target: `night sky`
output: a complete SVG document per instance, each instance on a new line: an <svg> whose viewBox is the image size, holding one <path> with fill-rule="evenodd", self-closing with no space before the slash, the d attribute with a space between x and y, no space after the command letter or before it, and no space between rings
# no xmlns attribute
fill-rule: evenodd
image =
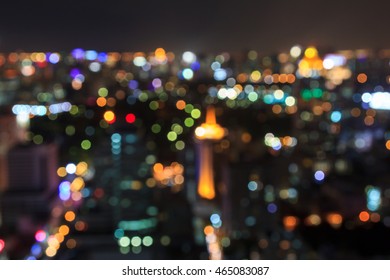
<svg viewBox="0 0 390 280"><path fill-rule="evenodd" d="M340 0L294 0L267 0L242 0L238 1L228 0L177 0L163 1L159 0L141 1L119 0L104 1L100 0L45 1L4 1L1 5L0 28L0 51L67 51L77 47L106 51L153 51L159 46L171 51L191 50L199 52L239 51L252 49L262 52L272 52L285 51L295 44L306 45L313 44L320 47L340 49L375 48L390 48L390 36L388 35L390 2L383 0L364 1Z"/></svg>

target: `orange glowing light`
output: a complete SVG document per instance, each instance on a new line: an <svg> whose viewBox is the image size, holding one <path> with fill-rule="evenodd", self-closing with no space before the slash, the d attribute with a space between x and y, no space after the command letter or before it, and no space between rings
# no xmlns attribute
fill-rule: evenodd
<svg viewBox="0 0 390 280"><path fill-rule="evenodd" d="M106 106L107 102L106 98L102 97L98 97L100 98L96 99L96 105L100 106L98 107L102 107Z"/></svg>
<svg viewBox="0 0 390 280"><path fill-rule="evenodd" d="M212 147L211 143L206 141L201 141L199 148L199 152L200 156L199 165L198 193L202 198L209 199L213 199L215 196L215 192L213 170L213 158ZM218 140L222 139L225 135L225 131L216 121L215 110L213 106L209 106L207 109L205 122L195 129L195 137L200 140Z"/></svg>
<svg viewBox="0 0 390 280"><path fill-rule="evenodd" d="M162 48L157 48L155 52L155 57L157 60L157 61L161 63L167 60L167 58L166 51Z"/></svg>
<svg viewBox="0 0 390 280"><path fill-rule="evenodd" d="M72 211L67 211L64 216L65 220L69 222L73 221L75 218L75 213Z"/></svg>
<svg viewBox="0 0 390 280"><path fill-rule="evenodd" d="M58 229L59 233L60 233L64 236L68 235L70 230L68 226L66 225L62 225L59 227L59 231Z"/></svg>
<svg viewBox="0 0 390 280"><path fill-rule="evenodd" d="M294 83L296 78L295 79L295 75L293 74L288 74L287 77L287 82L290 83Z"/></svg>
<svg viewBox="0 0 390 280"><path fill-rule="evenodd" d="M390 140L387 140L386 143L386 147L389 151L390 149Z"/></svg>
<svg viewBox="0 0 390 280"><path fill-rule="evenodd" d="M359 83L363 83L367 82L367 75L363 73L360 73L359 75L358 73L357 80Z"/></svg>
<svg viewBox="0 0 390 280"><path fill-rule="evenodd" d="M214 178L213 173L213 169L212 148L211 143L205 142L200 143L200 166L198 186L198 194L202 197L210 200L214 198L215 196Z"/></svg>
<svg viewBox="0 0 390 280"><path fill-rule="evenodd" d="M156 163L155 165L154 163L153 169L155 173L162 173L164 169L163 165L160 163Z"/></svg>
<svg viewBox="0 0 390 280"><path fill-rule="evenodd" d="M176 103L176 108L179 110L184 110L186 105L186 102L183 100L178 100Z"/></svg>
<svg viewBox="0 0 390 280"><path fill-rule="evenodd" d="M334 227L338 227L342 224L343 220L342 216L340 214L336 213L331 213L327 215L326 219L329 224Z"/></svg>
<svg viewBox="0 0 390 280"><path fill-rule="evenodd" d="M206 115L206 119L205 123L202 123L201 126L196 128L195 133L196 138L200 140L210 139L213 140L218 140L222 139L225 135L225 131L224 130L220 125L216 123L215 109L213 106L209 106L207 109Z"/></svg>
<svg viewBox="0 0 390 280"><path fill-rule="evenodd" d="M365 222L366 222L370 219L370 215L367 211L363 211L359 213L359 217L360 221Z"/></svg>
<svg viewBox="0 0 390 280"><path fill-rule="evenodd" d="M210 225L206 226L204 229L204 233L205 235L209 235L213 233L214 233L214 228Z"/></svg>
<svg viewBox="0 0 390 280"><path fill-rule="evenodd" d="M249 143L251 141L252 137L250 133L246 132L242 134L241 137L241 141L245 143Z"/></svg>
<svg viewBox="0 0 390 280"><path fill-rule="evenodd" d="M294 230L297 225L298 221L296 217L292 216L287 216L283 218L283 222L284 226L287 231L291 231Z"/></svg>

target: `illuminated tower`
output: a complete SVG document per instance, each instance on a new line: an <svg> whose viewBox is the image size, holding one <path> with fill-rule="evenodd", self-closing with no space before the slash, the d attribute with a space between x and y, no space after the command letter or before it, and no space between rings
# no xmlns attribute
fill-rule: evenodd
<svg viewBox="0 0 390 280"><path fill-rule="evenodd" d="M211 200L215 198L216 195L214 183L213 156L212 146L213 142L220 140L225 136L226 132L216 121L215 110L213 106L209 106L207 109L205 122L195 129L195 136L198 140L198 154L199 158L198 167L199 173L197 190L200 197L207 200ZM208 225L203 228L203 232L205 235L205 239L210 259L222 259L222 252L220 244L220 234L222 233L218 228ZM214 216L220 220L219 215L215 211L216 205L205 203L207 204L202 203L202 210L198 212L198 217L204 220L200 223L203 224Z"/></svg>
<svg viewBox="0 0 390 280"><path fill-rule="evenodd" d="M212 145L212 141L216 141L222 139L225 135L225 130L218 124L216 122L215 110L213 106L209 106L207 110L205 123L202 123L201 126L197 127L195 131L195 137L199 140L199 167L198 190L198 194L203 198L211 200L215 197L215 192L213 170L213 160Z"/></svg>

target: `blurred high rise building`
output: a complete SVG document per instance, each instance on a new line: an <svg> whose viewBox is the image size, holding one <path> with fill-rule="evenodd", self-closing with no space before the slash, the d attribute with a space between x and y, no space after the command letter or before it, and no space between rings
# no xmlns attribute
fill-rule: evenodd
<svg viewBox="0 0 390 280"><path fill-rule="evenodd" d="M8 186L7 178L8 180L7 171L8 169L6 160L6 156L10 148L11 148L19 142L23 141L25 132L25 128L19 125L18 124L16 115L6 114L0 114L0 192L4 190Z"/></svg>
<svg viewBox="0 0 390 280"><path fill-rule="evenodd" d="M37 228L46 222L49 216L51 210L57 184L56 174L57 162L57 146L53 144L42 145L38 146L34 145L25 145L21 144L15 146L9 150L7 157L7 177L8 187L2 194L0 203L2 216L2 223L1 228L3 232L12 233L16 236L23 236L19 241L24 241L31 237Z"/></svg>

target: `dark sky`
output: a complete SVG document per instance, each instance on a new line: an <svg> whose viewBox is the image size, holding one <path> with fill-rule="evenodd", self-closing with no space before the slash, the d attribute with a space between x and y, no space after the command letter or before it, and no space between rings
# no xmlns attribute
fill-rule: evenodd
<svg viewBox="0 0 390 280"><path fill-rule="evenodd" d="M102 51L151 51L161 46L169 51L178 51L191 50L197 52L239 51L252 49L262 52L286 51L296 44L306 46L310 44L338 49L375 48L390 48L390 0L373 0L369 1L355 0L211 0L141 0L137 1L125 0L115 0L19 1L13 0L0 3L0 51L22 50L27 51L67 51L77 47Z"/></svg>

